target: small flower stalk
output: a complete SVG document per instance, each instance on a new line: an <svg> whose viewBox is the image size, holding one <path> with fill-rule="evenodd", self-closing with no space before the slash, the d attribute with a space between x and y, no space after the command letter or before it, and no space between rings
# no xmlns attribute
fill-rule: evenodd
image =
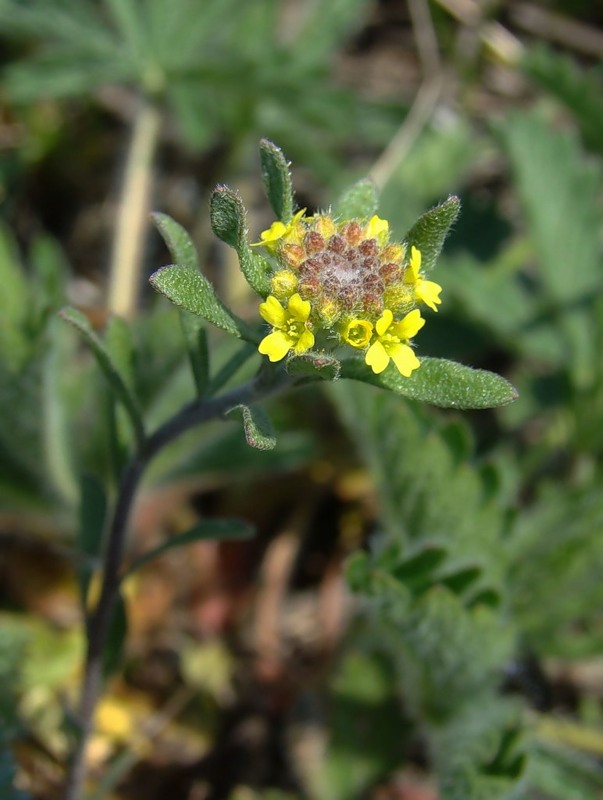
<svg viewBox="0 0 603 800"><path fill-rule="evenodd" d="M327 212L306 217L305 209L297 212L287 224L279 220L262 233L256 246L263 246L273 267L270 277L270 294L260 306L260 314L273 328L261 342L258 350L275 363L290 354L301 354L315 347L327 351L347 346L363 353L365 362L376 374L383 372L391 361L402 376L408 377L421 365L412 347L412 339L425 324L419 308L423 305L436 312L440 301L441 286L425 278L421 268L421 252L417 247L391 241L388 222L374 215L369 218L339 221Z"/></svg>

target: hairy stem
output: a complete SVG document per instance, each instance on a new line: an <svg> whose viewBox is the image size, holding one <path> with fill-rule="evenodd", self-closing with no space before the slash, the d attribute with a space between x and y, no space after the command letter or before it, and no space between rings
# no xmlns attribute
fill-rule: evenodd
<svg viewBox="0 0 603 800"><path fill-rule="evenodd" d="M108 307L111 312L126 319L133 317L136 311L144 244L151 196L153 164L161 126L161 115L159 110L148 101L144 101L136 116L125 168L117 218L110 268Z"/></svg>
<svg viewBox="0 0 603 800"><path fill-rule="evenodd" d="M262 373L254 380L220 396L200 402L196 400L185 406L142 443L122 474L103 559L103 571L99 600L87 626L87 647L78 716L79 734L67 778L64 800L79 800L86 775L86 752L93 725L95 710L102 690L103 674L103 656L119 591L124 550L132 507L139 484L146 468L154 456L169 443L188 430L206 421L222 417L235 406L249 404L280 392L294 384L295 379L283 370L270 374L270 381Z"/></svg>

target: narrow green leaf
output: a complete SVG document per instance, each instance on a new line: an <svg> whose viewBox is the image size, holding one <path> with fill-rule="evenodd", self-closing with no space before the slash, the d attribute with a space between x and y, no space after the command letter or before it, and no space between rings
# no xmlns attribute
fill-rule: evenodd
<svg viewBox="0 0 603 800"><path fill-rule="evenodd" d="M365 178L352 185L339 199L335 204L335 212L342 220L368 218L372 216L376 213L378 202L377 188L373 181L369 178Z"/></svg>
<svg viewBox="0 0 603 800"><path fill-rule="evenodd" d="M295 355L289 358L286 363L287 372L292 375L296 375L310 379L333 380L339 379L341 368L339 360L329 354L311 351L299 355Z"/></svg>
<svg viewBox="0 0 603 800"><path fill-rule="evenodd" d="M253 253L247 239L246 212L240 196L225 186L218 186L213 192L210 202L210 216L212 228L216 236L236 250L238 256L241 269L246 279L254 291L264 297L270 292L270 285L268 277L267 261L262 257Z"/></svg>
<svg viewBox="0 0 603 800"><path fill-rule="evenodd" d="M341 377L365 382L394 392L412 399L442 407L465 409L483 409L505 405L517 399L518 395L516 390L506 379L492 372L470 368L452 361L435 358L421 358L421 366L407 378L403 377L392 364L378 376L366 365L361 357L352 357L342 361Z"/></svg>
<svg viewBox="0 0 603 800"><path fill-rule="evenodd" d="M82 600L85 605L90 580L94 567L93 562L99 555L101 551L107 510L107 500L103 487L97 479L88 475L83 475L81 482L78 539L78 547L83 559L78 572L78 577L81 589Z"/></svg>
<svg viewBox="0 0 603 800"><path fill-rule="evenodd" d="M204 520L185 532L171 537L168 541L152 549L135 560L126 571L128 575L167 552L199 541L213 540L217 541L236 540L245 540L253 537L256 529L248 523L242 520L217 518Z"/></svg>
<svg viewBox="0 0 603 800"><path fill-rule="evenodd" d="M391 570L391 574L398 580L404 582L408 582L427 579L433 572L447 557L447 552L444 548L436 546L428 546L423 549L400 564Z"/></svg>
<svg viewBox="0 0 603 800"><path fill-rule="evenodd" d="M258 351L255 343L245 343L242 347L235 352L218 371L208 384L207 395L212 396L221 389L248 359Z"/></svg>
<svg viewBox="0 0 603 800"><path fill-rule="evenodd" d="M178 306L203 318L233 335L251 342L259 343L261 337L226 308L217 297L213 288L208 280L198 270L185 266L172 265L161 268L150 277L150 281L154 288L162 293Z"/></svg>
<svg viewBox="0 0 603 800"><path fill-rule="evenodd" d="M423 271L429 272L434 266L443 246L444 241L460 210L460 201L458 197L452 195L447 200L424 213L415 223L403 239L409 247L414 246L421 251Z"/></svg>
<svg viewBox="0 0 603 800"><path fill-rule="evenodd" d="M123 377L104 343L93 329L87 317L81 311L68 306L59 312L60 316L80 332L96 358L97 362L115 395L122 404L130 419L137 439L139 443L143 441L145 437L143 420L135 397L128 387L127 382Z"/></svg>
<svg viewBox="0 0 603 800"><path fill-rule="evenodd" d="M281 149L267 139L261 139L260 144L260 155L261 171L267 196L271 206L277 218L285 224L289 223L293 214L293 192L290 172L289 168L290 164L286 159Z"/></svg>
<svg viewBox="0 0 603 800"><path fill-rule="evenodd" d="M193 269L199 269L199 263L196 249L187 231L178 223L166 214L156 212L151 214L151 218L156 227L164 240L170 252L175 264Z"/></svg>
<svg viewBox="0 0 603 800"><path fill-rule="evenodd" d="M256 407L250 407L243 405L234 406L228 413L241 412L243 423L247 443L252 447L261 450L272 450L276 445L276 439L271 421L266 413L262 408Z"/></svg>
<svg viewBox="0 0 603 800"><path fill-rule="evenodd" d="M192 373L198 397L202 397L208 392L209 376L209 355L206 332L202 318L183 309L180 313L181 323Z"/></svg>

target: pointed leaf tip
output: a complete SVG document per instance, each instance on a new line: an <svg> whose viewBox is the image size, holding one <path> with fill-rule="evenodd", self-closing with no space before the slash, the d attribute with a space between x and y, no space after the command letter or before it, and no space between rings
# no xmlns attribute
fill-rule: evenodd
<svg viewBox="0 0 603 800"><path fill-rule="evenodd" d="M280 221L286 224L291 220L293 213L293 191L289 167L290 165L280 148L272 142L263 138L260 142L260 159L262 176L267 197L276 216Z"/></svg>

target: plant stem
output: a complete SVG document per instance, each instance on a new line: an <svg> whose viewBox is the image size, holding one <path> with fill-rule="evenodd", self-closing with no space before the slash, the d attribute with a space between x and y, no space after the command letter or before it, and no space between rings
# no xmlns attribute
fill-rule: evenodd
<svg viewBox="0 0 603 800"><path fill-rule="evenodd" d="M267 381L261 373L255 379L220 396L201 401L196 400L186 405L149 437L144 440L122 474L103 559L103 573L99 599L87 626L87 647L78 716L79 734L67 777L64 800L79 800L86 776L86 753L93 726L94 714L102 690L103 674L103 657L121 581L121 568L129 521L134 499L143 473L154 456L164 447L183 433L201 423L224 416L227 411L238 405L246 405L275 394L295 384L296 379L282 370L271 375L272 380Z"/></svg>
<svg viewBox="0 0 603 800"><path fill-rule="evenodd" d="M135 119L124 175L116 223L116 229L111 259L108 298L109 311L126 319L132 318L136 311L144 244L151 194L153 164L161 126L161 113L150 101L144 101Z"/></svg>

